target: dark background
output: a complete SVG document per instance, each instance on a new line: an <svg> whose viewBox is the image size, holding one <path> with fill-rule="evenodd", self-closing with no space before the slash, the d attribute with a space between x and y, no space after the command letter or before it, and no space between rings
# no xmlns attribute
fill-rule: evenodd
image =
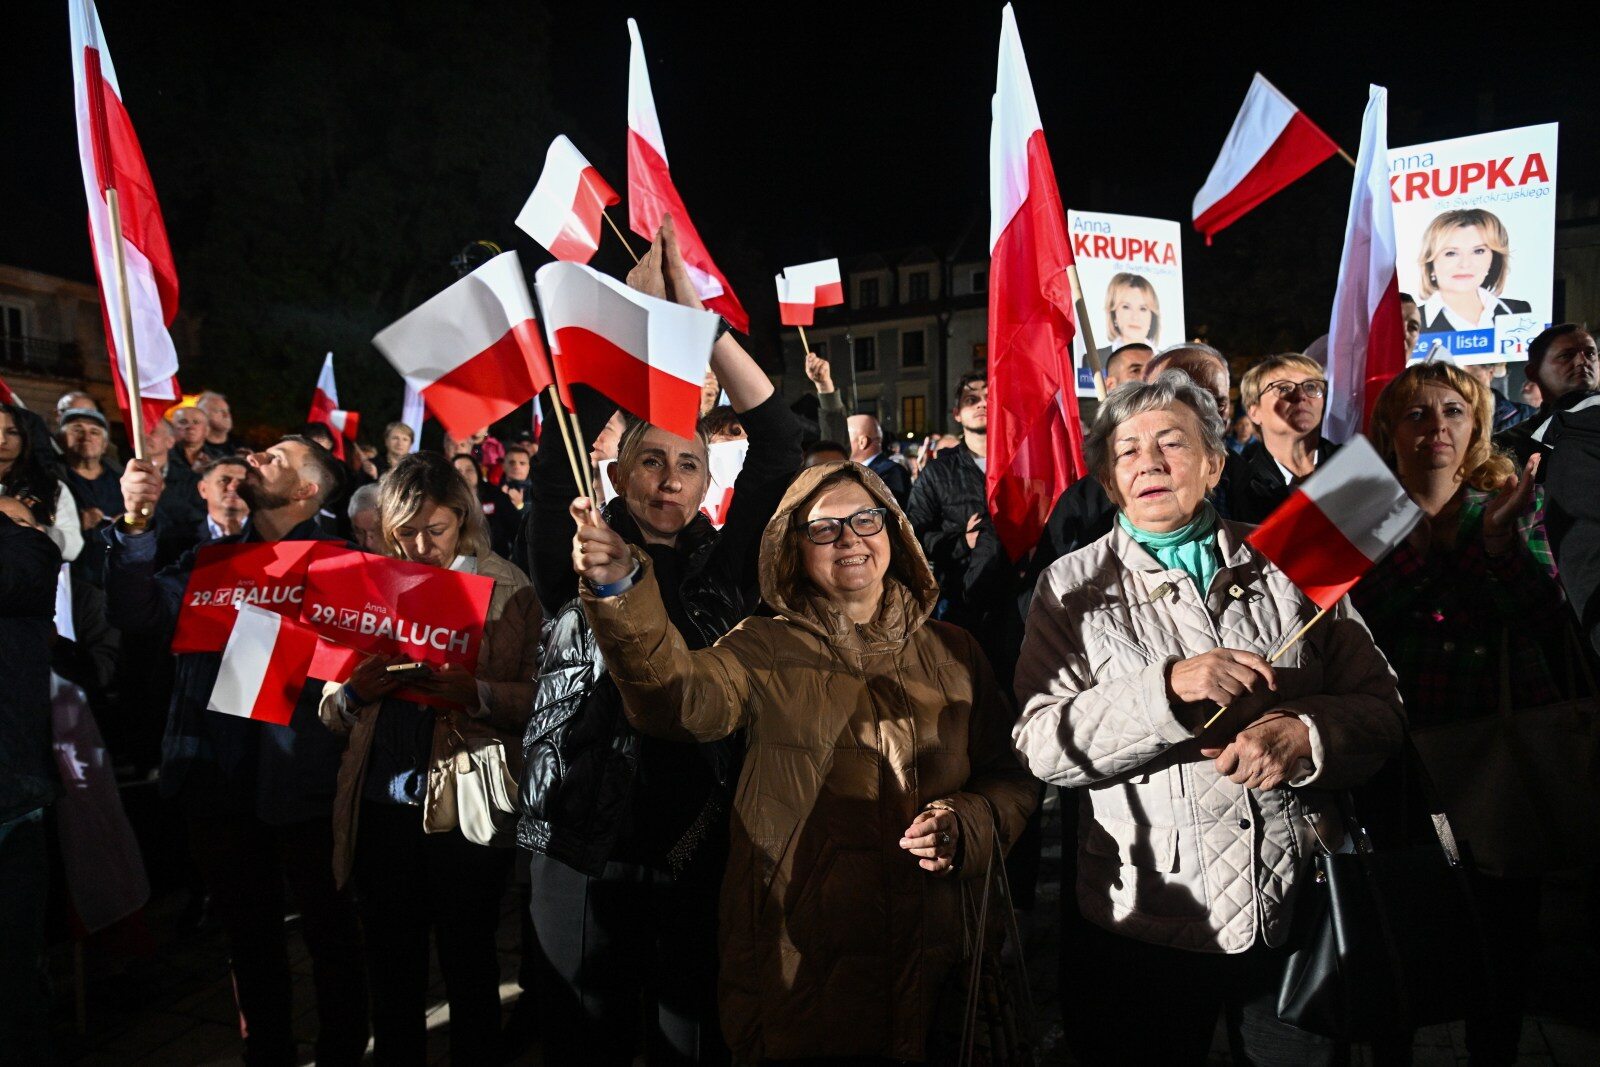
<svg viewBox="0 0 1600 1067"><path fill-rule="evenodd" d="M674 177L701 232L754 318L752 349L766 361L775 353L773 274L786 263L923 245L943 250L987 229L987 148L1000 4L457 3L446 0L292 4L103 0L104 33L163 204L181 284L183 385L228 391L242 420L285 426L301 421L323 352L335 350L342 401L376 428L399 411L400 382L369 344L372 334L454 278L449 259L474 238L521 249L528 274L550 257L512 224L555 133L567 133L616 188L624 192L628 14L639 18ZM1588 28L1561 24L1548 6L1511 16L1446 18L1436 5L1250 6L1194 8L1024 1L1016 9L1063 198L1068 206L1184 220L1257 69L1353 154L1369 80L1389 86L1391 146L1549 121L1562 122L1557 188L1580 199L1596 195L1597 121ZM1190 230L1185 239L1188 327L1234 355L1301 347L1327 328L1349 194L1350 168L1335 158L1205 246ZM75 140L66 0L23 0L8 7L0 93L0 261L92 282ZM594 265L620 275L628 262L609 238Z"/></svg>

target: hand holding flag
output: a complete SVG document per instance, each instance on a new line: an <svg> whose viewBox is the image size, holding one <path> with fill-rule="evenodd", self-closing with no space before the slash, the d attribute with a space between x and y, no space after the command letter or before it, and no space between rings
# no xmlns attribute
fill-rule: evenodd
<svg viewBox="0 0 1600 1067"><path fill-rule="evenodd" d="M635 565L626 543L606 522L590 497L578 497L570 504L570 513L577 526L574 536L572 556L574 571L593 586L607 586L623 580L632 572Z"/></svg>

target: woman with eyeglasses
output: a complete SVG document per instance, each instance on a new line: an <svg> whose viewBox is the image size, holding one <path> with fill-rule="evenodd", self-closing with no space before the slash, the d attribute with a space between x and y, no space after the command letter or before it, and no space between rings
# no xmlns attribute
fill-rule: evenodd
<svg viewBox="0 0 1600 1067"><path fill-rule="evenodd" d="M1339 446L1322 438L1321 431L1328 386L1321 366L1300 353L1285 353L1268 357L1247 370L1240 384L1241 401L1248 417L1257 425L1259 437L1242 451L1245 476L1228 479L1228 514L1232 520L1254 524L1262 522L1288 495L1293 486L1304 480L1337 451Z"/></svg>
<svg viewBox="0 0 1600 1067"><path fill-rule="evenodd" d="M930 618L939 590L911 527L880 478L857 464L833 462L810 468L796 478L763 534L760 557L762 595L776 616L749 618L708 648L693 651L663 605L653 557L617 536L582 499L574 502L573 568L583 577L582 603L630 722L653 737L710 741L744 729L748 748L734 801L732 846L722 884L720 1002L723 1032L740 1063L851 1056L852 1060L922 1061L939 991L962 953L961 882L983 877L996 842L1008 848L1035 803L1034 783L1018 765L1008 734L1012 717L974 636Z"/></svg>

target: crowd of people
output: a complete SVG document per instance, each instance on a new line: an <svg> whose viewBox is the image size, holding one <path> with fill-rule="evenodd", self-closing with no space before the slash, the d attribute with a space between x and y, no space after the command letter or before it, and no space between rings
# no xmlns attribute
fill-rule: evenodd
<svg viewBox="0 0 1600 1067"><path fill-rule="evenodd" d="M237 439L227 398L210 391L147 428L141 458L117 463L106 416L85 393L62 396L51 424L21 406L0 406L0 1043L26 1063L51 1059L44 926L59 783L52 751L52 695L65 682L82 688L121 776L156 779L194 859L189 884L226 935L245 1063L297 1063L286 913L293 910L313 963L318 1064L425 1062L430 944L446 984L452 1061L492 1064L537 1039L550 1063L902 1063L947 1059L972 935L969 907L1005 860L1017 909L1035 907L1041 798L1058 786L1067 845L1061 962L1066 1045L1081 1062L1204 1062L1220 1017L1241 1062L1343 1063L1349 1044L1281 1020L1276 996L1318 850L1343 847L1351 793L1380 845L1409 835L1413 782L1395 771L1408 731L1594 696L1582 683L1599 635L1600 364L1592 334L1570 322L1546 329L1527 353L1537 407L1497 393L1494 369L1417 362L1386 386L1371 417L1370 439L1425 519L1285 655L1271 657L1319 608L1246 536L1338 450L1321 433L1329 387L1318 359L1292 352L1256 360L1233 390L1228 359L1208 345L1129 342L1104 352L1106 392L1084 434L1087 475L1060 496L1033 551L1015 560L1001 547L986 506L988 387L981 369L954 385L949 432L901 455L872 414L849 411L825 359L807 354L817 425L799 418L731 332L716 339L700 433L683 439L577 389L577 416L600 498L586 496L555 425L504 444L486 431L417 450L421 428L392 422L372 448L319 424L255 448ZM309 682L284 727L208 711L222 655L167 650L201 545L336 540L368 552L493 580L478 666L400 679L400 656L364 656L344 683ZM1544 872L1471 871L1490 949L1492 996L1466 1021L1472 1063L1513 1063L1535 949ZM432 782L472 739L504 746L519 784L515 827L489 841L449 811ZM627 279L643 293L701 306L667 234ZM521 998L504 1026L496 936L509 899L521 913ZM722 523L704 512L713 441L748 443ZM56 594L65 561L75 637L59 638Z"/></svg>

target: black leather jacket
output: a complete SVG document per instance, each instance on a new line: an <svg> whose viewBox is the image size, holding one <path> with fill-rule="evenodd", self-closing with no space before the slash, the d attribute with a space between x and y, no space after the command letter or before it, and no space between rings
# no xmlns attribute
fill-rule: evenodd
<svg viewBox="0 0 1600 1067"><path fill-rule="evenodd" d="M576 595L577 581L570 564L571 521L565 509L573 488L560 442L542 441L534 472L534 506L526 510L523 551L545 604L560 603L549 631L533 713L524 736L524 768L520 788L519 844L596 877L629 833L636 813L642 758L650 745L675 745L645 740L625 720L618 691L608 677ZM759 601L758 559L760 536L800 463L800 426L777 396L740 417L751 443L725 526L719 532L701 515L682 531L676 551L681 575L677 593L690 624L682 636L694 648L709 646L755 609ZM742 737L695 747L710 767L715 785L699 820L687 820L671 866L676 874L694 866L696 843L727 838L727 816L742 754ZM620 498L605 507L605 520L632 545L644 542ZM651 545L652 555L672 551Z"/></svg>

